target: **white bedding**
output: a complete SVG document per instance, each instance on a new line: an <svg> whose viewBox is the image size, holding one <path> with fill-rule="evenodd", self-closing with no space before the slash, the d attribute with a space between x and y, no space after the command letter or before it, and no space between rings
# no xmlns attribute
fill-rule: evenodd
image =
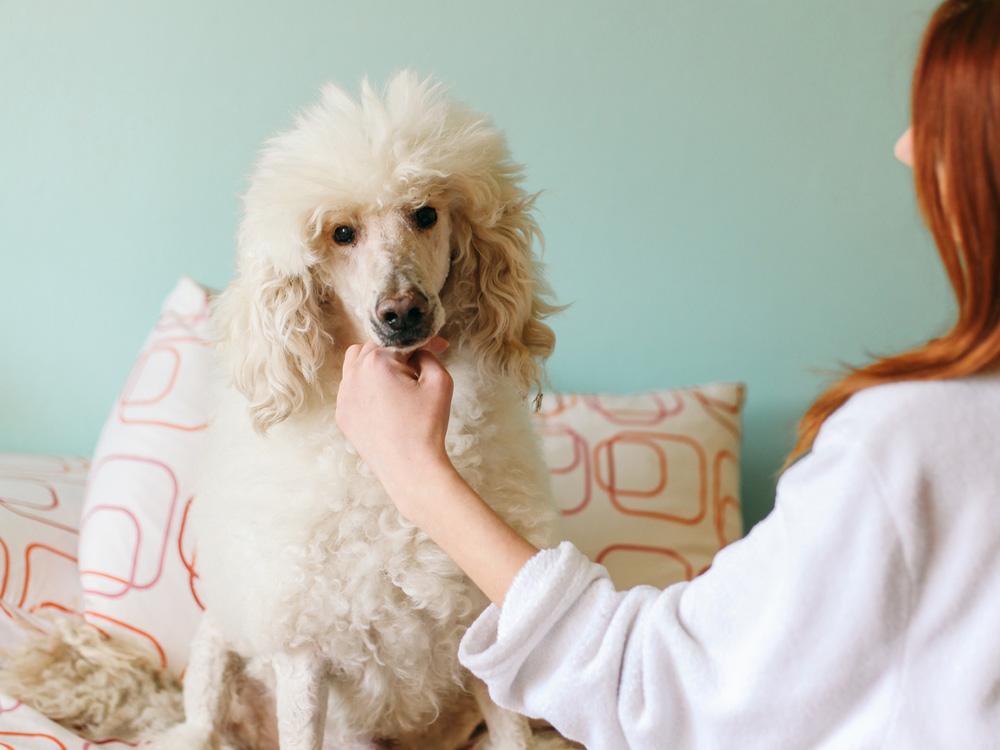
<svg viewBox="0 0 1000 750"><path fill-rule="evenodd" d="M82 459L10 454L0 454L0 652L15 645L25 634L28 622L37 621L43 613L54 611L78 611L81 599L79 578L76 567L79 521L88 466ZM6 695L0 694L0 750L90 750L94 748L127 748L131 745L109 738L99 743L88 742Z"/></svg>
<svg viewBox="0 0 1000 750"><path fill-rule="evenodd" d="M0 653L18 644L34 624L44 625L45 614L53 612L80 613L84 606L77 564L80 519L89 464L83 459L0 453ZM9 696L0 693L0 750L87 750L128 748L136 745L109 737L96 742L83 739ZM535 730L540 737L555 737L554 733L542 723Z"/></svg>

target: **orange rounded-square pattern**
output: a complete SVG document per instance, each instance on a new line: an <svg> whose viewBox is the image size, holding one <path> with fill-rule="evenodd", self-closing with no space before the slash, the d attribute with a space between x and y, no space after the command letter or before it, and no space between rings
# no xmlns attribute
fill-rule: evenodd
<svg viewBox="0 0 1000 750"><path fill-rule="evenodd" d="M729 449L718 452L713 462L712 498L713 512L713 520L720 546L725 546L740 537L742 528L739 499L739 467L737 458Z"/></svg>
<svg viewBox="0 0 1000 750"><path fill-rule="evenodd" d="M13 622L16 608L27 614L48 609L73 611L79 606L80 586L76 571L79 516L87 465L83 460L58 457L0 454L0 621Z"/></svg>
<svg viewBox="0 0 1000 750"><path fill-rule="evenodd" d="M539 428L543 441L543 448L550 474L554 493L560 512L565 516L573 515L581 512L590 504L592 496L592 478L590 452L587 442L577 431L567 426L543 422Z"/></svg>
<svg viewBox="0 0 1000 750"><path fill-rule="evenodd" d="M199 377L201 370L186 365L191 359L203 356L198 350L209 346L208 341L196 336L181 336L157 340L142 354L134 367L118 403L118 419L123 424L145 425L182 431L200 431L207 428L202 401L193 401L186 397L194 389L196 393L205 384L197 382L178 385L184 378Z"/></svg>
<svg viewBox="0 0 1000 750"><path fill-rule="evenodd" d="M679 414L684 410L684 402L679 393L661 393L638 394L630 398L627 406L615 403L621 399L611 399L597 395L584 396L583 401L589 409L599 414L608 422L615 425L638 427L654 427Z"/></svg>
<svg viewBox="0 0 1000 750"><path fill-rule="evenodd" d="M694 569L690 562L679 552L665 547L623 543L610 545L597 554L595 561L604 565L608 570L618 588L629 588L640 585L653 585L663 588L677 581L690 580L694 575Z"/></svg>
<svg viewBox="0 0 1000 750"><path fill-rule="evenodd" d="M215 377L209 318L209 291L189 279L182 279L164 302L158 321L146 340L126 386L110 412L94 455L94 480L88 490L84 508L85 524L81 534L80 566L85 586L82 605L85 617L96 626L148 649L174 676L181 672L186 664L189 645L201 613L193 588L195 579L191 541L180 537L188 501L194 493L200 459L204 452Z"/></svg>
<svg viewBox="0 0 1000 750"><path fill-rule="evenodd" d="M568 539L589 557L606 561L617 587L640 583L671 584L707 568L719 547L740 535L739 490L740 419L745 389L736 383L711 383L692 387L631 394L545 394L535 423L541 433L556 502L564 511L557 520L555 539ZM577 456L569 430L589 446L590 500L581 508L583 461Z"/></svg>
<svg viewBox="0 0 1000 750"><path fill-rule="evenodd" d="M617 511L624 514L688 525L699 524L705 516L707 504L707 461L704 449L697 440L689 436L658 432L632 431L618 433L594 447L595 479Z"/></svg>
<svg viewBox="0 0 1000 750"><path fill-rule="evenodd" d="M575 408L580 398L575 394L545 393L541 401L536 416L541 419L551 419L559 416Z"/></svg>
<svg viewBox="0 0 1000 750"><path fill-rule="evenodd" d="M20 511L24 514L34 512L51 510L59 506L56 491L46 477L20 477L0 476L0 504L10 507L13 512Z"/></svg>
<svg viewBox="0 0 1000 750"><path fill-rule="evenodd" d="M94 464L89 490L90 498L81 525L80 573L85 594L116 599L134 589L150 588L159 580L168 548L168 538L178 502L178 486L174 471L162 461L146 457L118 454L103 457ZM91 528L100 528L100 534L88 533ZM136 496L141 497L143 502L136 502Z"/></svg>
<svg viewBox="0 0 1000 750"><path fill-rule="evenodd" d="M56 478L60 481L84 484L89 468L89 462L85 459L77 457L68 457L39 454L0 454L0 476L9 477Z"/></svg>
<svg viewBox="0 0 1000 750"><path fill-rule="evenodd" d="M210 298L203 287L189 277L183 277L169 300L169 307L162 310L154 328L154 334L188 334L193 331L204 329L210 315Z"/></svg>

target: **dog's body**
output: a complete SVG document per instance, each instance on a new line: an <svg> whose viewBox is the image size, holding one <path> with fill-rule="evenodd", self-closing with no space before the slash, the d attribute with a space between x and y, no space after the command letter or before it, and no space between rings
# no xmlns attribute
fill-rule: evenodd
<svg viewBox="0 0 1000 750"><path fill-rule="evenodd" d="M532 746L526 720L498 709L458 663L458 643L465 629L488 602L430 538L405 520L338 430L333 413L343 353L349 344L373 340L406 353L440 333L453 343L444 358L456 385L446 448L457 468L502 517L538 545L546 541L550 509L548 478L524 399L552 345L552 334L539 320L547 313L531 247L536 226L501 137L484 119L446 100L438 88L401 73L381 99L365 86L360 105L335 88L266 149L252 181L240 238L240 273L215 307L224 367L232 378L213 424L214 445L193 510L200 580L206 609L185 680L186 722L159 739L155 747L200 750L224 735L228 687L241 670L269 686L276 697L281 750L332 748L371 747L384 740L414 750L455 747L485 715L492 747L516 750ZM266 731L250 741L258 747L274 741Z"/></svg>
<svg viewBox="0 0 1000 750"><path fill-rule="evenodd" d="M304 415L291 417L262 436L253 431L242 396L229 393L216 422L215 448L209 458L212 469L193 509L197 537L199 581L218 648L230 650L248 662L249 672L274 686L274 657L300 653L304 664L321 665L330 691L326 735L330 747L343 748L381 738L403 739L412 748L455 747L478 721L480 710L467 699L474 686L457 661L458 643L467 625L486 605L484 597L438 547L403 519L337 429L332 418L336 362L331 361L327 392ZM538 545L546 541L548 510L547 476L520 395L512 384L483 376L462 352L454 352L446 359L456 385L447 446L454 464L503 517ZM427 737L443 733L451 744L427 745ZM201 664L192 661L187 684Z"/></svg>
<svg viewBox="0 0 1000 750"><path fill-rule="evenodd" d="M452 750L485 717L493 750L538 748L525 719L498 708L458 662L458 640L487 601L446 555L402 516L335 426L335 402L345 348L373 341L407 354L439 334L452 344L443 358L456 384L446 447L458 470L498 513L535 544L545 544L550 515L549 482L525 402L555 341L542 319L550 313L532 246L538 232L517 166L510 162L502 135L482 117L448 100L440 88L405 72L395 77L381 97L364 84L359 102L333 87L287 131L268 142L250 182L239 239L238 274L214 306L224 380L192 517L197 539L197 570L206 611L192 646L184 681L184 721L178 724L176 686L132 650L99 640L85 624L67 621L0 669L0 685L90 738L100 734L141 739L156 732L151 750L271 750L346 750L388 743L401 750Z"/></svg>

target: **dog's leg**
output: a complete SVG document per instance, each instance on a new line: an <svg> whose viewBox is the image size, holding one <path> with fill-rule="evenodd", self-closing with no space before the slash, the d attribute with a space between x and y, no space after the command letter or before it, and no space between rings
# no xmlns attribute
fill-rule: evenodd
<svg viewBox="0 0 1000 750"><path fill-rule="evenodd" d="M192 643L189 663L185 673L184 686L185 720L153 741L148 750L202 750L212 747L213 737L219 728L227 710L232 679L238 666L238 659L231 651L210 616L206 613L202 618Z"/></svg>
<svg viewBox="0 0 1000 750"><path fill-rule="evenodd" d="M473 680L473 692L488 729L488 736L484 742L477 745L475 750L528 750L533 747L532 732L528 718L497 706L492 700L485 685L478 680Z"/></svg>
<svg viewBox="0 0 1000 750"><path fill-rule="evenodd" d="M275 687L277 707L277 718L280 750L321 750L326 720L329 690L329 665L312 652L306 651L276 654L272 662L275 675Z"/></svg>
<svg viewBox="0 0 1000 750"><path fill-rule="evenodd" d="M348 687L336 681L330 681L325 740L322 750L385 750L387 746L374 740L358 729L356 721L352 712L353 708ZM421 745L419 750L431 750L425 745ZM407 750L405 743L398 750ZM393 749L397 744L392 744Z"/></svg>

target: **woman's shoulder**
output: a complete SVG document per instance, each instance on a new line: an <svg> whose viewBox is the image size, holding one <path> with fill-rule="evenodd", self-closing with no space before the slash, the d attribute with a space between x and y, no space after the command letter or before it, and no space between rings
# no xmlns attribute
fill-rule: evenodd
<svg viewBox="0 0 1000 750"><path fill-rule="evenodd" d="M817 495L826 498L859 525L864 518L878 518L883 511L902 521L908 539L919 537L935 526L920 514L945 509L972 496L988 498L991 515L994 497L1000 488L1000 462L995 460L1000 434L1000 375L983 376L931 382L903 382L872 387L855 395L823 425L811 452L782 475L778 493L789 510L810 516L815 511Z"/></svg>
<svg viewBox="0 0 1000 750"><path fill-rule="evenodd" d="M924 454L927 450L939 455L943 447L959 448L993 442L1000 436L1000 371L962 378L932 381L905 381L871 387L856 394L826 421L816 441L816 448L845 442L875 454L897 453Z"/></svg>

